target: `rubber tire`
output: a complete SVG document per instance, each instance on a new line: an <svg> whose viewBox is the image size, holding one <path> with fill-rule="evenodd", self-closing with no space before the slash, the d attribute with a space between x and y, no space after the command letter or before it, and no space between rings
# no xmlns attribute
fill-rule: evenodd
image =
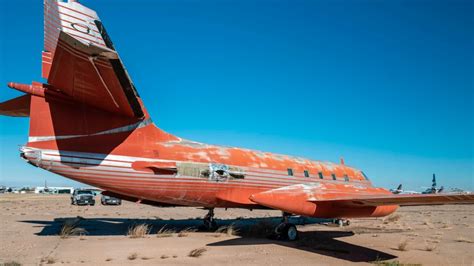
<svg viewBox="0 0 474 266"><path fill-rule="evenodd" d="M285 239L289 241L294 241L298 239L298 232L296 226L292 224L288 224L286 227L285 232Z"/></svg>
<svg viewBox="0 0 474 266"><path fill-rule="evenodd" d="M280 240L293 241L297 240L298 238L298 233L297 229L295 225L290 223L285 223L287 224L280 224L275 228L274 233L276 234L276 238Z"/></svg>

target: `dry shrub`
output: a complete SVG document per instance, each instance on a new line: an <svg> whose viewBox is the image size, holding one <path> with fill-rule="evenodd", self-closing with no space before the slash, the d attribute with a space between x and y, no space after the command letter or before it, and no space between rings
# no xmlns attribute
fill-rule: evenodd
<svg viewBox="0 0 474 266"><path fill-rule="evenodd" d="M460 236L454 241L464 243L474 243L474 241L471 240L462 236Z"/></svg>
<svg viewBox="0 0 474 266"><path fill-rule="evenodd" d="M163 255L159 258L164 259L166 259L170 257L166 255Z"/></svg>
<svg viewBox="0 0 474 266"><path fill-rule="evenodd" d="M453 228L454 227L452 227L450 222L446 222L448 223L444 223L441 227L443 229L449 230Z"/></svg>
<svg viewBox="0 0 474 266"><path fill-rule="evenodd" d="M157 233L157 237L169 237L173 236L174 233L176 233L176 231L172 229L168 229L167 230L166 225L162 227Z"/></svg>
<svg viewBox="0 0 474 266"><path fill-rule="evenodd" d="M0 266L21 266L21 263L19 263L15 261L6 261L8 262L1 263Z"/></svg>
<svg viewBox="0 0 474 266"><path fill-rule="evenodd" d="M386 224L396 222L400 220L401 216L400 214L395 214L391 215L387 217L383 220L383 223Z"/></svg>
<svg viewBox="0 0 474 266"><path fill-rule="evenodd" d="M219 227L216 231L216 233L222 234L226 234L228 236L233 236L237 234L238 232L237 228L236 230L233 224L232 224L228 226L223 226Z"/></svg>
<svg viewBox="0 0 474 266"><path fill-rule="evenodd" d="M71 236L75 236L79 235L81 236L88 233L87 232L84 228L77 227L77 223L75 222L70 222L66 221L61 228L60 232L59 234L60 238L65 239L70 237Z"/></svg>
<svg viewBox="0 0 474 266"><path fill-rule="evenodd" d="M129 261L130 260L134 260L137 259L138 255L137 253L133 253L131 254L127 257Z"/></svg>
<svg viewBox="0 0 474 266"><path fill-rule="evenodd" d="M131 238L143 238L147 235L149 234L151 228L150 227L148 224L136 224L138 225L133 225L128 229L127 236L129 236Z"/></svg>
<svg viewBox="0 0 474 266"><path fill-rule="evenodd" d="M425 246L425 250L430 252L436 249L436 245L432 244L428 244L428 242Z"/></svg>
<svg viewBox="0 0 474 266"><path fill-rule="evenodd" d="M149 257L144 256L140 258L143 260L149 260L153 258Z"/></svg>
<svg viewBox="0 0 474 266"><path fill-rule="evenodd" d="M56 261L56 259L52 257L48 256L49 257L45 257L40 260L40 262L48 264L54 264Z"/></svg>
<svg viewBox="0 0 474 266"><path fill-rule="evenodd" d="M189 228L186 228L182 230L178 233L178 237L186 237L190 234L189 233L195 232L198 230L191 227L187 227Z"/></svg>
<svg viewBox="0 0 474 266"><path fill-rule="evenodd" d="M426 220L423 222L423 225L426 225L428 228L433 229L434 227L432 223Z"/></svg>
<svg viewBox="0 0 474 266"><path fill-rule="evenodd" d="M378 266L421 266L421 264L406 263L402 263L397 260L393 261L383 261L377 260L372 263Z"/></svg>
<svg viewBox="0 0 474 266"><path fill-rule="evenodd" d="M197 258L198 257L202 256L205 251L206 253L207 249L205 248L197 248L199 249L195 249L189 252L188 256L191 257Z"/></svg>
<svg viewBox="0 0 474 266"><path fill-rule="evenodd" d="M112 261L112 258L108 258L104 261Z"/></svg>
<svg viewBox="0 0 474 266"><path fill-rule="evenodd" d="M408 246L408 242L407 240L403 240L398 244L397 249L401 251L406 251Z"/></svg>

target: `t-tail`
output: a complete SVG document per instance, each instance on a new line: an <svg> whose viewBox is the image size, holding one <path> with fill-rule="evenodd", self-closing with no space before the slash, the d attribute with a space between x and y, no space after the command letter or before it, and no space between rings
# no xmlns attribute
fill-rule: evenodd
<svg viewBox="0 0 474 266"><path fill-rule="evenodd" d="M42 77L48 81L44 83L23 84L11 82L7 86L26 94L0 104L0 114L11 116L30 117L29 137L27 146L44 149L87 151L99 153L107 153L114 149L136 129L150 126L155 134L165 134L151 124L151 120L123 63L114 47L113 43L97 13L76 1L68 1L44 0L44 49L42 53Z"/></svg>

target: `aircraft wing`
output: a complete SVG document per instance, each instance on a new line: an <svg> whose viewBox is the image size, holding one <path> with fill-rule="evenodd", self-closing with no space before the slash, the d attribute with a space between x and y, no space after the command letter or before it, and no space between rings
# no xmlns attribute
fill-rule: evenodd
<svg viewBox="0 0 474 266"><path fill-rule="evenodd" d="M362 209L368 209L380 206L404 206L427 205L452 204L461 204L465 203L474 204L474 194L417 194L413 195L409 194L393 194L385 189L362 185L350 184L318 183L308 183L289 186L253 194L250 198L251 201L260 205L290 213L311 216L315 216L320 211L324 209L326 213L333 215L336 209L355 211L357 208Z"/></svg>
<svg viewBox="0 0 474 266"><path fill-rule="evenodd" d="M408 206L431 205L454 204L465 204L467 203L474 204L474 194L403 194L396 194L394 195L369 195L353 197L342 197L333 199L317 200L313 200L314 203L319 203L330 202L334 204L338 204L358 206L378 206L391 205Z"/></svg>

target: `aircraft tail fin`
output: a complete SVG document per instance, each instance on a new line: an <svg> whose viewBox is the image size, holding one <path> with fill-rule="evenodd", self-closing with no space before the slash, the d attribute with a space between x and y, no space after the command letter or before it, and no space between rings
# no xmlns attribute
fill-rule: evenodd
<svg viewBox="0 0 474 266"><path fill-rule="evenodd" d="M115 50L111 41L107 35L103 26L96 12L82 5L77 1L71 0L67 1L51 0L44 0L44 48L42 54L42 77L48 79L51 67L59 38L60 32L68 33L76 39L85 43L93 43L98 46Z"/></svg>
<svg viewBox="0 0 474 266"><path fill-rule="evenodd" d="M27 94L18 98L0 104L0 115L21 116L30 116L30 123L29 144L55 141L65 149L80 147L82 142L86 138L101 139L95 147L103 145L103 136L110 135L120 135L124 138L136 129L151 124L151 120L137 92L133 83L96 12L82 5L74 0L63 1L53 0L44 0L44 48L42 60L42 76L47 79L47 83L34 82L30 84L23 84L11 82L7 86Z"/></svg>

